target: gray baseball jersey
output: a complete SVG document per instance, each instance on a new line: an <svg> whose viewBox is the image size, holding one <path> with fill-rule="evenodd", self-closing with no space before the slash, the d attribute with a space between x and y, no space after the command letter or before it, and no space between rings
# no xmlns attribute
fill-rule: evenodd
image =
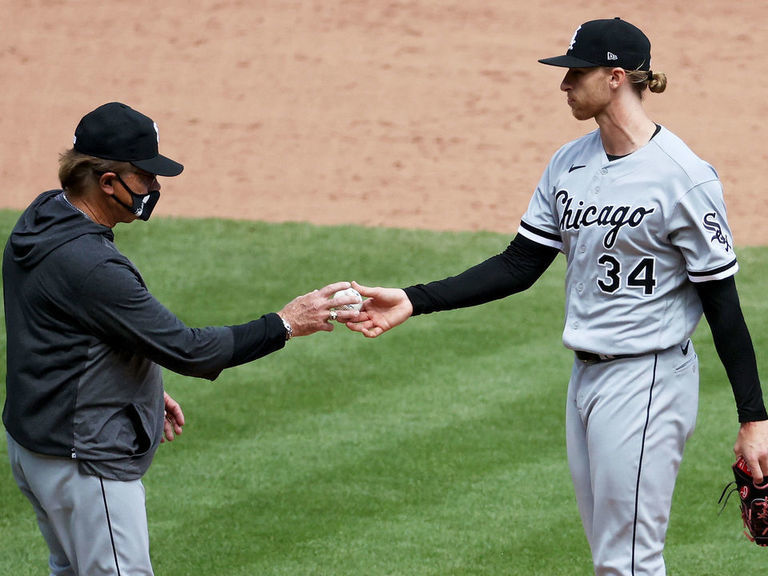
<svg viewBox="0 0 768 576"><path fill-rule="evenodd" d="M678 137L662 127L648 144L628 156L609 161L597 130L562 147L553 157L543 175L521 223L519 233L532 240L561 250L567 258L565 323L563 341L568 348L603 354L637 354L666 349L685 341L694 331L703 311L692 283L727 278L738 270L726 216L721 184L713 167L696 156Z"/></svg>
<svg viewBox="0 0 768 576"><path fill-rule="evenodd" d="M562 147L552 158L522 220L519 233L532 240L561 250L567 257L564 345L574 350L628 358L592 364L575 360L569 384L566 414L566 437L570 468L580 513L591 549L596 574L665 575L662 553L674 487L685 444L695 425L698 397L698 361L689 339L701 317L703 308L693 283L727 278L738 270L726 219L722 189L714 168L694 155L680 139L661 127L649 143L629 155L618 159L607 158L598 130Z"/></svg>

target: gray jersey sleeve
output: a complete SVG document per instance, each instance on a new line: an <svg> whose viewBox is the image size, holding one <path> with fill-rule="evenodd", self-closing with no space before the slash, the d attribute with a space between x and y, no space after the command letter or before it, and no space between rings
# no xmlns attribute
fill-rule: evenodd
<svg viewBox="0 0 768 576"><path fill-rule="evenodd" d="M685 259L689 280L694 283L723 279L733 275L739 270L734 251L731 232L726 217L726 212L721 185L718 180L712 180L701 184L692 189L680 199L668 219L669 237L673 244L679 248Z"/></svg>

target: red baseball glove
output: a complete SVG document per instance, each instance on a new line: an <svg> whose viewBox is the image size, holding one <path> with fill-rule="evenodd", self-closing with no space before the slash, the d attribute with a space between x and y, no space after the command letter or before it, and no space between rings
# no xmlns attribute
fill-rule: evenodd
<svg viewBox="0 0 768 576"><path fill-rule="evenodd" d="M742 519L746 529L745 534L750 540L761 546L768 546L768 479L761 485L755 485L745 461L740 456L732 467L735 480L727 485L721 496L720 501L725 497L724 508L731 494L736 490L740 496L741 512Z"/></svg>

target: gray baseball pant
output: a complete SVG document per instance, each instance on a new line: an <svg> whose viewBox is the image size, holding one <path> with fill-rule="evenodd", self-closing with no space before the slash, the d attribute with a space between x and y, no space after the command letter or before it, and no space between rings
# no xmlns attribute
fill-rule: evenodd
<svg viewBox="0 0 768 576"><path fill-rule="evenodd" d="M685 445L695 427L698 405L698 358L690 341L684 345L641 357L588 365L576 360L569 385L566 424L568 456L580 513L593 556L595 575L665 576L666 572L663 551L675 484Z"/></svg>
<svg viewBox="0 0 768 576"><path fill-rule="evenodd" d="M49 565L51 576L153 576L150 559L144 488L141 480L117 481L81 473L77 461L66 458L46 456L27 450L6 434L12 472L19 487L32 504L36 514L39 528L50 550Z"/></svg>

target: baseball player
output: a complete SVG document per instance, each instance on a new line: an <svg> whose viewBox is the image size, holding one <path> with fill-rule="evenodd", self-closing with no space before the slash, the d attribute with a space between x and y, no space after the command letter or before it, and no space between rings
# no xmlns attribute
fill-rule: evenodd
<svg viewBox="0 0 768 576"><path fill-rule="evenodd" d="M744 458L757 482L768 476L768 423L751 340L740 307L734 276L738 269L719 180L714 168L699 158L674 134L650 120L641 104L645 91L663 92L667 76L650 71L650 41L638 28L619 18L586 22L576 30L566 54L539 62L568 69L560 86L576 119L595 119L598 129L560 148L547 165L514 239L504 252L452 278L402 289L355 286L367 299L358 321L347 326L373 338L415 315L481 304L529 288L561 251L567 258L564 345L575 352L566 410L567 452L579 508L597 575L665 575L663 549L674 487L685 444L695 426L698 391L698 359L690 338L704 312L734 392L741 427L733 451Z"/></svg>

